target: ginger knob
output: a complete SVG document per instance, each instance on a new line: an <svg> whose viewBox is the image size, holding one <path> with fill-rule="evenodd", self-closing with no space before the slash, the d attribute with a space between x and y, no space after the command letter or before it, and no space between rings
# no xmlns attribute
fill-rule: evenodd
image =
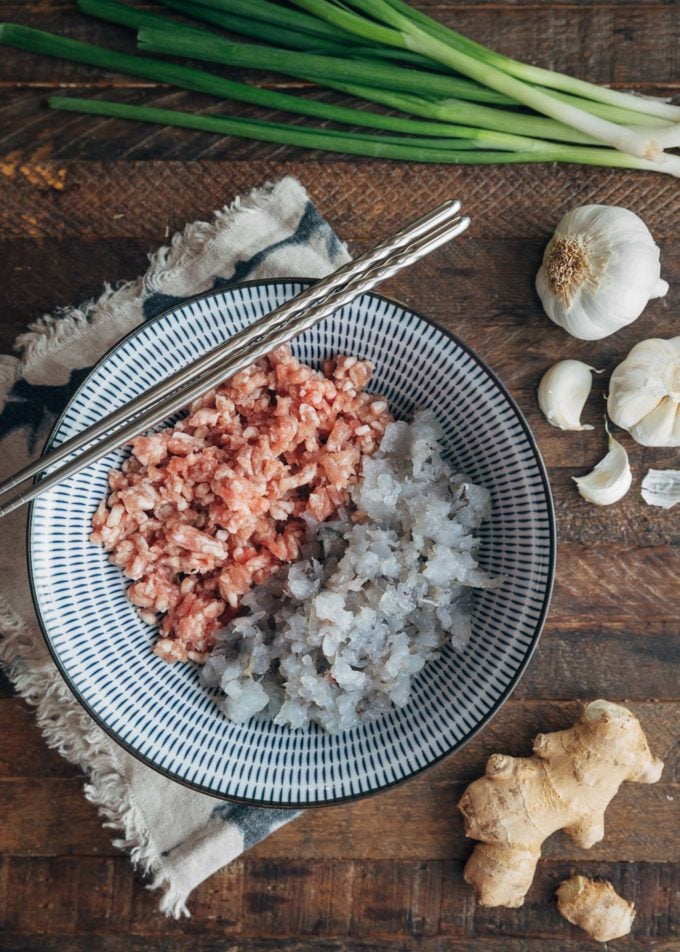
<svg viewBox="0 0 680 952"><path fill-rule="evenodd" d="M568 730L538 735L534 743L534 756L522 759L494 753L487 763L486 774L468 787L459 803L466 835L479 841L465 867L464 879L473 886L482 905L520 907L533 880L543 841L557 830L565 830L580 847L589 848L604 837L604 812L623 781L654 783L660 778L664 764L652 755L639 722L628 709L599 699L587 705L579 721Z"/></svg>
<svg viewBox="0 0 680 952"><path fill-rule="evenodd" d="M586 932L596 941L604 943L630 933L635 914L635 906L617 894L611 883L604 881L594 881L576 874L561 884L556 891L558 910L563 917Z"/></svg>

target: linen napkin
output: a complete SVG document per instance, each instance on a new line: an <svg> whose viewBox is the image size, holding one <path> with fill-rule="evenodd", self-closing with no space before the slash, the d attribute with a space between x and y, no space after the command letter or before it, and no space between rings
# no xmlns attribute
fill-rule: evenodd
<svg viewBox="0 0 680 952"><path fill-rule="evenodd" d="M15 342L18 356L0 356L0 478L6 478L37 455L55 419L93 365L117 340L146 320L197 293L250 279L298 276L321 277L348 260L347 251L314 206L302 185L290 176L275 184L268 184L216 212L211 222L194 222L151 256L146 274L132 282L106 287L99 299L43 317ZM86 772L85 796L98 807L106 825L118 832L113 844L129 852L132 862L153 878L150 886L162 890L160 909L175 918L188 913L186 899L199 883L297 814L287 810L246 807L213 799L162 777L124 751L97 726L76 701L51 660L38 627L29 591L25 549L26 511L21 510L3 519L0 552L0 656L18 693L36 708L37 720L48 745Z"/></svg>

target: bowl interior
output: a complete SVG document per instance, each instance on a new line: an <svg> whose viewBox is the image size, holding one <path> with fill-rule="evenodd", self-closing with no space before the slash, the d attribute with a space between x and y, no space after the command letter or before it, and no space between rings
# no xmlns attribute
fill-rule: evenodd
<svg viewBox="0 0 680 952"><path fill-rule="evenodd" d="M517 681L537 641L548 604L554 567L554 534L551 501L543 467L527 427L511 399L479 359L444 330L398 304L375 295L366 295L297 339L292 346L297 356L313 365L341 351L374 361L376 370L369 389L386 395L395 416L408 417L418 407L432 408L444 428L449 462L492 492L492 518L481 530L480 562L487 571L505 578L502 587L476 596L472 639L462 656L445 647L440 661L428 664L417 678L409 705L341 736L328 736L315 727L294 732L261 719L235 726L219 711L192 664L169 665L150 652L155 631L141 621L125 595L125 579L100 548L88 542L92 514L107 490L107 472L120 464L127 451L116 451L35 500L29 518L29 553L34 599L50 650L77 697L114 738L146 762L176 779L218 796L250 802L289 805L335 802L370 793L412 776L460 746L493 715ZM72 400L50 438L53 445L67 439L297 293L305 282L283 281L246 285L201 296L140 327L97 365Z"/></svg>

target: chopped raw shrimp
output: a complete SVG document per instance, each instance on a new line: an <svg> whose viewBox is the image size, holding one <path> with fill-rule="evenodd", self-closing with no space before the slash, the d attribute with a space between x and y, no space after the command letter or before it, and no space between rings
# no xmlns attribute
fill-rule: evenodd
<svg viewBox="0 0 680 952"><path fill-rule="evenodd" d="M109 478L110 494L93 515L92 541L103 546L132 582L127 593L145 621L159 620L160 634L153 651L167 661L204 661L214 642L215 633L239 611L241 597L285 563L296 560L305 537L304 516L311 516L320 521L333 517L348 500L348 487L360 475L363 456L373 453L390 418L386 400L363 392L372 372L371 363L344 355L327 362L321 374L293 357L285 345L192 403L188 416L172 428L138 437L132 443L132 455Z"/></svg>

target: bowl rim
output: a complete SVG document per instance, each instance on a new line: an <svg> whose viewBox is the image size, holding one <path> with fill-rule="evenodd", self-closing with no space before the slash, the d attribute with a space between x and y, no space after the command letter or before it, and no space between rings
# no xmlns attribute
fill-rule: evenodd
<svg viewBox="0 0 680 952"><path fill-rule="evenodd" d="M367 291L366 296L400 307L426 324L435 327L475 361L488 375L509 404L527 439L537 464L546 505L549 534L547 581L540 611L528 648L517 670L502 693L483 718L454 745L428 763L399 778L361 792L320 800L279 801L226 795L202 784L192 782L170 770L159 766L119 736L90 706L73 684L50 640L37 596L31 543L35 500L29 504L26 527L26 546L29 587L41 634L56 668L75 699L103 732L127 753L160 775L189 789L235 805L292 810L331 807L364 799L397 787L428 771L459 751L493 720L517 687L535 653L545 624L553 593L556 570L557 548L556 514L547 470L535 438L521 409L494 371L466 344L445 326L396 298ZM304 288L318 282L318 278L292 276L283 278L253 279L208 290L185 298L136 326L110 347L92 366L88 374L74 392L51 428L41 452L41 458L50 450L56 433L72 405L95 372L119 349L143 329L158 322L178 310L196 302L250 287L298 284ZM33 478L33 484L40 481L42 473Z"/></svg>

